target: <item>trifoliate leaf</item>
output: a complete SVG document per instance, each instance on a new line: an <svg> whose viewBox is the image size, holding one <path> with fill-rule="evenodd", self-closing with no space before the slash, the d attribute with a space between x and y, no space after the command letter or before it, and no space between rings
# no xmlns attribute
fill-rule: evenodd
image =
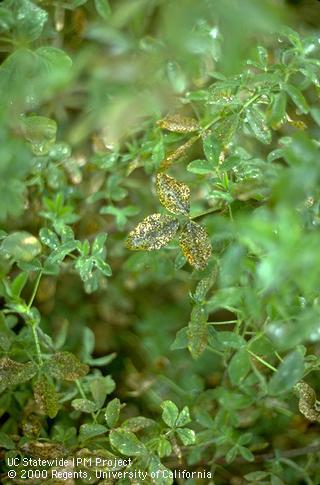
<svg viewBox="0 0 320 485"><path fill-rule="evenodd" d="M14 361L8 357L2 357L0 360L0 387L4 386L7 387L17 385L21 383L25 382L29 380L36 374L37 368L33 362L21 363Z"/></svg>
<svg viewBox="0 0 320 485"><path fill-rule="evenodd" d="M159 249L167 244L173 237L178 229L179 225L178 221L173 216L158 214L153 214L147 217L141 222L138 225L134 230L129 233L126 243L127 249L136 250L152 250Z"/></svg>
<svg viewBox="0 0 320 485"><path fill-rule="evenodd" d="M59 352L52 355L52 357L47 361L46 366L50 375L59 379L63 379L69 381L73 381L78 379L86 375L89 371L89 366L80 362L76 356L69 352Z"/></svg>
<svg viewBox="0 0 320 485"><path fill-rule="evenodd" d="M51 381L49 381L45 375L39 375L33 384L33 391L35 400L41 411L51 418L54 418L57 414L59 409L59 405L58 400L59 399L58 394L54 385Z"/></svg>
<svg viewBox="0 0 320 485"><path fill-rule="evenodd" d="M204 228L195 222L190 220L184 227L181 233L179 241L180 241L180 246L183 253L190 265L194 267L198 270L203 270L206 266L211 255L212 250L210 241L206 232Z"/></svg>
<svg viewBox="0 0 320 485"><path fill-rule="evenodd" d="M41 245L38 239L31 234L24 231L15 232L6 237L2 243L1 248L10 256L16 261L28 262L35 258L41 251Z"/></svg>
<svg viewBox="0 0 320 485"><path fill-rule="evenodd" d="M160 202L167 210L175 214L179 214L188 215L190 208L190 190L188 186L178 181L164 173L160 173L157 175L156 184L157 194Z"/></svg>
<svg viewBox="0 0 320 485"><path fill-rule="evenodd" d="M158 125L163 129L174 132L179 133L191 133L199 130L200 128L198 121L193 118L179 115L168 115L163 119L158 122Z"/></svg>
<svg viewBox="0 0 320 485"><path fill-rule="evenodd" d="M126 456L135 456L142 455L146 453L146 449L143 443L137 438L135 434L129 431L122 429L118 428L110 432L110 441L111 445L121 453Z"/></svg>

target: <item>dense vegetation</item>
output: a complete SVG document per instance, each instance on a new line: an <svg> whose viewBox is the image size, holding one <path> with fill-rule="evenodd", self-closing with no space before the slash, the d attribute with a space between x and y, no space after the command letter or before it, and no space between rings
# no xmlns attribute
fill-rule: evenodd
<svg viewBox="0 0 320 485"><path fill-rule="evenodd" d="M315 26L320 4L308 5L309 17L297 27L290 9L274 0L185 0L38 0L2 0L0 7L0 222L0 411L1 483L58 484L62 483L135 484L320 484L319 395L320 174L319 157L320 107L320 38ZM48 461L39 469L49 474L36 476L34 464L23 465L22 458L65 459L58 477ZM92 464L97 457L115 461L117 466ZM102 476L103 471L117 471L117 478ZM71 457L79 458L79 467L73 467Z"/></svg>

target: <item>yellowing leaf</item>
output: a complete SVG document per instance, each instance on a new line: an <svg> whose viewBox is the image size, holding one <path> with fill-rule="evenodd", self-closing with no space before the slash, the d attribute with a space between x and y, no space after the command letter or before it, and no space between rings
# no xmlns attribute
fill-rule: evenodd
<svg viewBox="0 0 320 485"><path fill-rule="evenodd" d="M183 253L190 265L194 267L198 270L202 270L206 267L207 263L212 251L211 244L205 229L194 221L189 221L184 227L181 233L180 238L180 246Z"/></svg>
<svg viewBox="0 0 320 485"><path fill-rule="evenodd" d="M80 362L76 356L69 352L64 351L53 354L46 364L47 370L51 376L61 379L69 381L73 381L85 376L89 371L89 366Z"/></svg>
<svg viewBox="0 0 320 485"><path fill-rule="evenodd" d="M294 390L299 398L299 410L303 416L307 419L312 422L320 421L320 414L316 407L317 398L316 400L316 394L312 387L305 382L301 381L295 385Z"/></svg>
<svg viewBox="0 0 320 485"><path fill-rule="evenodd" d="M136 250L152 250L159 249L167 244L174 236L179 226L178 222L174 217L156 213L147 217L141 222L138 225L134 230L129 233L126 243L126 245L129 249Z"/></svg>
<svg viewBox="0 0 320 485"><path fill-rule="evenodd" d="M198 121L193 118L189 117L185 117L180 115L168 115L163 119L158 122L158 125L162 128L172 132L181 133L191 133L199 130L200 128Z"/></svg>
<svg viewBox="0 0 320 485"><path fill-rule="evenodd" d="M156 183L157 194L160 202L167 210L175 214L181 214L188 215L190 208L190 190L188 186L163 173L159 173L157 176Z"/></svg>
<svg viewBox="0 0 320 485"><path fill-rule="evenodd" d="M197 359L201 355L205 349L207 345L208 334L207 315L205 308L202 304L197 304L193 309L191 314L191 318L189 323L187 332L188 340L188 348L193 358Z"/></svg>
<svg viewBox="0 0 320 485"><path fill-rule="evenodd" d="M160 168L161 170L165 170L169 168L172 164L174 162L180 158L182 158L190 147L199 139L199 135L195 135L188 140L172 152L161 162Z"/></svg>

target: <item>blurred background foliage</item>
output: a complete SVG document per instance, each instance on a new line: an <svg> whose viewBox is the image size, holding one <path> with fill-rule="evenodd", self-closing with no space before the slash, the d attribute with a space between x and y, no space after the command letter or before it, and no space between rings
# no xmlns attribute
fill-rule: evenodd
<svg viewBox="0 0 320 485"><path fill-rule="evenodd" d="M93 368L93 376L111 375L106 393L123 401L122 420L139 415L159 420L161 402L170 399L180 408L189 406L198 441L188 450L178 444L166 466L173 468L213 467L216 483L317 484L320 480L317 453L306 457L303 448L319 445L317 422L309 423L291 389L304 376L319 395L319 253L319 65L320 2L308 0L282 2L275 0L53 0L2 0L0 7L0 139L1 301L4 311L1 327L8 340L1 344L2 354L22 363L34 358L34 326L44 355L53 348L71 352ZM146 216L160 210L154 187L154 176L165 159L177 149L171 173L188 184L192 193L191 216L205 225L214 251L205 271L191 270L174 243L156 252L130 252L123 244L129 231ZM192 135L163 129L157 122L169 113L195 117L204 130L214 122L224 137L231 128L229 139L203 150L201 136L179 151ZM30 386L20 383L20 387L8 387L0 399L3 434L21 438L21 409L32 406ZM67 404L78 392L57 383L61 410L39 436L46 442L67 441L66 430L86 421ZM81 380L87 394L90 387L90 375ZM218 124L234 115L235 125ZM279 382L272 378L272 369L278 368ZM208 481L176 480L191 485ZM3 448L13 449L1 434ZM297 458L290 454L295 447L302 451ZM22 308L21 298L32 303Z"/></svg>

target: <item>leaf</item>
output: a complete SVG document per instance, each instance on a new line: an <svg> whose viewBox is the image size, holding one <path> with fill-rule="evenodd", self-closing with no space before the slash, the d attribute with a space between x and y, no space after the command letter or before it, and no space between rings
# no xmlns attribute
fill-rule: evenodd
<svg viewBox="0 0 320 485"><path fill-rule="evenodd" d="M271 141L271 132L267 126L265 117L263 113L257 108L251 105L246 111L246 118L252 131L254 136L260 141L265 144L269 144Z"/></svg>
<svg viewBox="0 0 320 485"><path fill-rule="evenodd" d="M29 42L36 40L40 36L44 26L47 20L48 16L47 12L36 5L32 2L28 0L20 0L16 3L18 4L18 8L15 13L14 28L18 37L20 38L20 42L26 40Z"/></svg>
<svg viewBox="0 0 320 485"><path fill-rule="evenodd" d="M241 383L247 375L251 368L250 358L246 349L242 348L235 353L232 358L229 364L228 369L228 374L231 381L233 385L240 385Z"/></svg>
<svg viewBox="0 0 320 485"><path fill-rule="evenodd" d="M15 445L11 438L5 433L4 432L0 432L0 447L8 450L15 449Z"/></svg>
<svg viewBox="0 0 320 485"><path fill-rule="evenodd" d="M167 115L163 120L158 121L158 125L163 129L174 132L183 134L187 133L191 133L199 130L200 128L198 121L193 118L189 117L182 116L178 114L176 115Z"/></svg>
<svg viewBox="0 0 320 485"><path fill-rule="evenodd" d="M179 427L185 426L187 424L191 422L190 414L188 406L184 406L184 407L180 413L176 421L176 426Z"/></svg>
<svg viewBox="0 0 320 485"><path fill-rule="evenodd" d="M13 296L15 297L19 297L22 291L28 280L28 274L29 273L21 271L15 278L12 282L10 286L11 286L11 291Z"/></svg>
<svg viewBox="0 0 320 485"><path fill-rule="evenodd" d="M170 456L170 455L172 452L172 448L170 443L166 438L162 437L160 437L158 443L157 451L160 458L162 458L166 456Z"/></svg>
<svg viewBox="0 0 320 485"><path fill-rule="evenodd" d="M213 169L219 163L219 159L222 149L221 143L218 140L215 134L211 133L204 137L203 142L203 149L206 157L209 162L211 162Z"/></svg>
<svg viewBox="0 0 320 485"><path fill-rule="evenodd" d="M35 400L41 411L51 418L53 418L57 415L59 408L59 398L58 394L54 385L45 375L41 374L36 379L33 384L33 391Z"/></svg>
<svg viewBox="0 0 320 485"><path fill-rule="evenodd" d="M299 410L303 416L307 419L312 422L320 421L320 415L319 410L316 409L317 400L316 398L316 394L312 387L305 382L300 380L294 387L294 392L298 395L299 399Z"/></svg>
<svg viewBox="0 0 320 485"><path fill-rule="evenodd" d="M171 344L170 349L171 350L176 350L180 349L187 348L188 344L187 328L185 327L184 327L177 332L176 335L174 342Z"/></svg>
<svg viewBox="0 0 320 485"><path fill-rule="evenodd" d="M129 431L123 429L117 428L119 429L111 430L109 437L111 445L117 450L121 453L126 456L137 456L146 454L146 449L143 443L137 438L135 434Z"/></svg>
<svg viewBox="0 0 320 485"><path fill-rule="evenodd" d="M299 89L294 86L290 84L285 84L285 89L288 94L301 113L305 113L304 114L308 113L310 108L309 107L307 102L305 98Z"/></svg>
<svg viewBox="0 0 320 485"><path fill-rule="evenodd" d="M120 401L117 397L108 403L105 413L105 418L107 423L110 428L113 428L117 422L119 418L121 406Z"/></svg>
<svg viewBox="0 0 320 485"><path fill-rule="evenodd" d="M83 399L82 398L78 399L74 399L71 403L72 407L77 411L79 411L87 413L91 413L96 411L97 409L97 405L93 402L87 399Z"/></svg>
<svg viewBox="0 0 320 485"><path fill-rule="evenodd" d="M98 13L103 19L107 20L109 19L111 14L111 10L110 5L108 0L94 0L95 2L95 6Z"/></svg>
<svg viewBox="0 0 320 485"><path fill-rule="evenodd" d="M22 122L22 132L24 136L32 145L33 151L36 155L42 155L47 154L54 143L56 139L57 125L55 121L51 119L41 116L36 116L32 115L24 118Z"/></svg>
<svg viewBox="0 0 320 485"><path fill-rule="evenodd" d="M98 376L90 382L90 390L94 400L96 403L99 409L103 406L107 395L112 393L116 387L114 381L111 376Z"/></svg>
<svg viewBox="0 0 320 485"><path fill-rule="evenodd" d="M213 125L213 130L214 136L217 142L221 144L222 148L226 147L231 141L238 127L239 123L239 114L231 114L224 117Z"/></svg>
<svg viewBox="0 0 320 485"><path fill-rule="evenodd" d="M160 166L161 171L162 170L167 170L172 164L174 162L185 155L189 148L198 140L199 136L197 135L192 137L183 144L181 145L167 156L162 162Z"/></svg>
<svg viewBox="0 0 320 485"><path fill-rule="evenodd" d="M16 261L30 262L33 259L40 253L42 248L40 243L38 239L31 234L24 231L12 233L3 240L1 248L11 257Z"/></svg>
<svg viewBox="0 0 320 485"><path fill-rule="evenodd" d="M172 401L168 400L161 402L161 408L163 409L162 416L163 421L171 428L175 427L179 414L179 411L176 405Z"/></svg>
<svg viewBox="0 0 320 485"><path fill-rule="evenodd" d="M286 113L287 97L285 92L281 90L281 92L274 95L273 100L271 105L271 109L270 113L268 117L268 123L272 128L277 129L282 124L286 117Z"/></svg>
<svg viewBox="0 0 320 485"><path fill-rule="evenodd" d="M164 173L158 173L156 180L156 185L157 195L161 204L169 211L175 214L180 214L187 215L190 211L190 190L188 186L178 181Z"/></svg>
<svg viewBox="0 0 320 485"><path fill-rule="evenodd" d="M37 369L36 365L32 362L20 363L12 360L8 357L2 357L0 360L0 386L6 386L4 387L15 386L25 382L31 379L36 373Z"/></svg>
<svg viewBox="0 0 320 485"><path fill-rule="evenodd" d="M152 250L159 249L167 244L173 238L179 227L179 223L173 216L158 214L153 214L147 217L141 222L138 225L134 230L129 233L126 243L126 248L133 250Z"/></svg>
<svg viewBox="0 0 320 485"><path fill-rule="evenodd" d="M189 221L184 227L182 231L179 239L181 250L191 266L193 266L198 270L202 270L206 267L212 251L211 244L205 229L194 221Z"/></svg>
<svg viewBox="0 0 320 485"><path fill-rule="evenodd" d="M85 376L89 371L89 366L80 362L76 356L69 352L64 351L53 354L46 364L46 368L52 377L69 381L73 381Z"/></svg>
<svg viewBox="0 0 320 485"><path fill-rule="evenodd" d="M79 436L80 440L87 440L95 437L105 433L106 431L107 433L107 429L105 426L98 424L81 424L80 429Z"/></svg>
<svg viewBox="0 0 320 485"><path fill-rule="evenodd" d="M195 432L193 430L186 428L178 428L176 431L177 434L184 445L186 446L194 444L196 440Z"/></svg>
<svg viewBox="0 0 320 485"><path fill-rule="evenodd" d="M207 160L194 160L187 165L187 169L189 172L201 175L206 175L204 174L212 173L214 170L211 163Z"/></svg>
<svg viewBox="0 0 320 485"><path fill-rule="evenodd" d="M302 378L304 370L304 361L302 353L296 350L287 355L283 361L278 368L276 373L272 376L269 382L269 393L272 395L278 395L287 392Z"/></svg>
<svg viewBox="0 0 320 485"><path fill-rule="evenodd" d="M189 323L187 332L188 340L188 348L193 358L197 359L202 354L205 349L207 345L208 336L207 313L204 306L200 304L194 305L191 315L191 320Z"/></svg>

